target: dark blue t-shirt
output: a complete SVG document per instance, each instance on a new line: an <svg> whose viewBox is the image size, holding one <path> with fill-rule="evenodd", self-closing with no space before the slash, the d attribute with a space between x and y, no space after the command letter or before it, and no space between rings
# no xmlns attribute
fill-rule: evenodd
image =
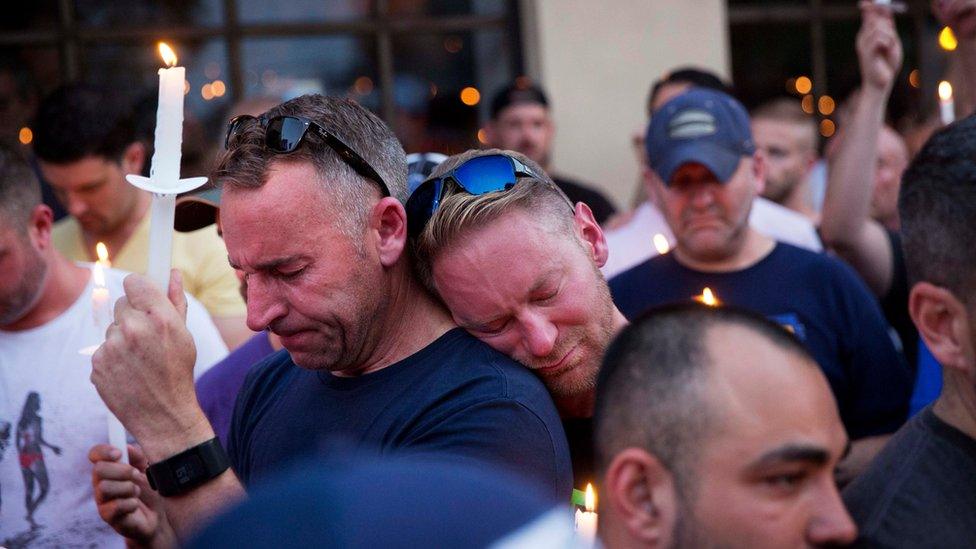
<svg viewBox="0 0 976 549"><path fill-rule="evenodd" d="M488 462L522 476L559 502L571 497L572 471L567 443L556 408L543 385L528 370L459 329L453 329L413 355L376 372L353 378L337 377L328 372L306 370L295 365L285 351L278 352L253 369L239 395L232 424L228 452L237 475L246 486L283 469L298 458L329 454L328 446L340 440L344 450L376 454L429 454L477 464Z"/></svg>
<svg viewBox="0 0 976 549"><path fill-rule="evenodd" d="M836 398L843 423L852 439L894 432L906 419L913 380L904 359L896 350L887 330L887 325L876 301L863 283L849 267L836 259L778 242L773 251L753 266L735 272L709 273L692 270L678 263L673 254L657 256L615 277L609 282L614 301L625 316L631 319L652 306L691 299L708 286L722 302L756 311L785 326L801 340L824 371Z"/></svg>
<svg viewBox="0 0 976 549"><path fill-rule="evenodd" d="M256 334L203 374L195 384L197 399L220 441L226 444L238 394L250 369L274 352L267 333L263 331Z"/></svg>

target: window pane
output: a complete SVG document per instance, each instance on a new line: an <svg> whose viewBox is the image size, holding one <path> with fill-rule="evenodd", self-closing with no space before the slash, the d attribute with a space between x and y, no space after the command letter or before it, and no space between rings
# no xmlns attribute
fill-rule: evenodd
<svg viewBox="0 0 976 549"><path fill-rule="evenodd" d="M343 96L348 95L376 112L380 104L379 80L376 74L372 42L360 36L344 35L327 37L277 38L263 38L247 39L242 42L242 51L245 86L245 96L272 96L285 100L307 93L318 93Z"/></svg>
<svg viewBox="0 0 976 549"><path fill-rule="evenodd" d="M29 144L32 139L31 132L22 130L29 127L41 97L60 84L59 59L57 49L53 47L8 47L0 47L0 142L12 146L18 143Z"/></svg>
<svg viewBox="0 0 976 549"><path fill-rule="evenodd" d="M805 24L736 24L730 30L733 77L734 87L738 96L749 109L768 99L787 94L803 95L797 92L792 80L800 76L812 77L812 63L809 26Z"/></svg>
<svg viewBox="0 0 976 549"><path fill-rule="evenodd" d="M394 125L408 152L426 152L433 151L451 154L478 146L477 134L480 121L486 119L492 94L516 77L512 63L512 41L502 31L474 31L441 35L395 36L393 44L395 55L397 118ZM476 89L478 94L467 91L464 103L460 92L468 87Z"/></svg>
<svg viewBox="0 0 976 549"><path fill-rule="evenodd" d="M202 25L219 25L223 22L221 0L128 0L124 2L106 2L102 0L75 0L76 17L81 24L87 26L107 27L119 25L130 26Z"/></svg>
<svg viewBox="0 0 976 549"><path fill-rule="evenodd" d="M239 20L244 23L293 22L349 21L367 18L371 12L371 0L289 0L285 2L269 2L265 0L238 0Z"/></svg>
<svg viewBox="0 0 976 549"><path fill-rule="evenodd" d="M472 15L495 15L500 16L506 14L509 2L505 0L391 0L389 4L389 11L391 15L404 16L449 16Z"/></svg>
<svg viewBox="0 0 976 549"><path fill-rule="evenodd" d="M58 0L40 0L29 2L5 2L3 6L3 15L0 19L0 30L20 31L29 30L45 30L57 28L60 22Z"/></svg>

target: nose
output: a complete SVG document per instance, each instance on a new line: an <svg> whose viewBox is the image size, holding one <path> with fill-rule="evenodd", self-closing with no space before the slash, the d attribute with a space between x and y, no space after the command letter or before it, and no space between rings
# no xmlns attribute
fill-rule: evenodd
<svg viewBox="0 0 976 549"><path fill-rule="evenodd" d="M525 350L535 357L546 357L553 351L558 333L557 327L544 316L535 313L531 313L523 316L521 320L523 343Z"/></svg>
<svg viewBox="0 0 976 549"><path fill-rule="evenodd" d="M250 330L258 332L267 328L277 319L285 316L287 308L268 283L262 280L260 275L252 275L245 278L246 289L247 325Z"/></svg>
<svg viewBox="0 0 976 549"><path fill-rule="evenodd" d="M714 189L712 185L708 183L700 183L693 186L691 190L691 202L694 207L698 209L705 209L712 205L714 201Z"/></svg>
<svg viewBox="0 0 976 549"><path fill-rule="evenodd" d="M64 195L65 204L64 205L69 214L77 218L86 213L89 208L86 202L78 198L78 196L74 193L69 192Z"/></svg>
<svg viewBox="0 0 976 549"><path fill-rule="evenodd" d="M827 479L824 488L825 493L821 504L812 518L808 526L807 537L809 542L815 546L826 545L847 545L853 543L857 537L857 527L847 511L832 479Z"/></svg>

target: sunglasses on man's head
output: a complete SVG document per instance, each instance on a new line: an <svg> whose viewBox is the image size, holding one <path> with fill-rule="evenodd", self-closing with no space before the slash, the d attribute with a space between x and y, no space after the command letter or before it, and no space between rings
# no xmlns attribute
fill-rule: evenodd
<svg viewBox="0 0 976 549"><path fill-rule="evenodd" d="M323 128L317 123L302 117L282 115L269 118L262 117L258 118L250 115L239 115L230 121L225 138L225 149L229 149L233 141L245 126L256 120L265 129L264 146L275 153L286 154L294 152L301 144L310 129L314 132L348 165L364 178L371 179L379 185L384 196L391 196L389 188L380 176L365 159L335 135Z"/></svg>
<svg viewBox="0 0 976 549"><path fill-rule="evenodd" d="M530 177L540 181L545 181L542 177L516 158L503 154L493 154L469 159L440 177L429 179L420 185L410 196L406 205L409 235L415 237L420 234L439 207L444 195L446 182L453 182L469 194L476 195L509 190L516 184L519 177Z"/></svg>

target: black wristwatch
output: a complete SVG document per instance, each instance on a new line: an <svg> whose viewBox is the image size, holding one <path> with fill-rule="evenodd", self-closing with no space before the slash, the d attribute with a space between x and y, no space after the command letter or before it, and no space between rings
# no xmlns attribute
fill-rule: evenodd
<svg viewBox="0 0 976 549"><path fill-rule="evenodd" d="M202 484L218 476L230 467L229 460L218 439L216 437L176 455L151 465L147 468L146 473L150 486L161 495L168 497L185 493Z"/></svg>

